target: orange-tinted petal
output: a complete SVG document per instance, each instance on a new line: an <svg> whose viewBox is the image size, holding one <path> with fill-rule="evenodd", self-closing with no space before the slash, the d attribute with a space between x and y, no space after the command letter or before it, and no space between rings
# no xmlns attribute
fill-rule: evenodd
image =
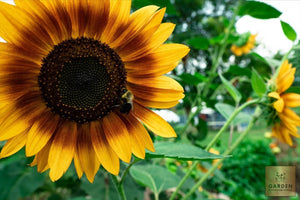
<svg viewBox="0 0 300 200"><path fill-rule="evenodd" d="M284 94L281 96L284 101L286 107L296 107L300 106L300 94L292 93L287 93L285 94Z"/></svg>
<svg viewBox="0 0 300 200"><path fill-rule="evenodd" d="M9 156L17 152L22 148L24 147L26 142L27 136L27 131L29 130L26 130L24 131L18 135L12 138L7 141L2 149L0 154L0 158L8 157Z"/></svg>
<svg viewBox="0 0 300 200"><path fill-rule="evenodd" d="M278 93L281 93L285 91L291 86L294 81L294 77L296 69L297 68L292 68L285 72L282 76L278 77L276 83L277 81L277 89Z"/></svg>
<svg viewBox="0 0 300 200"><path fill-rule="evenodd" d="M120 158L121 159L125 162L129 163L131 159L131 147L130 138L127 129L126 125L123 122L114 112L112 112L105 117L104 117L102 121L103 128L106 138L108 142L111 147Z"/></svg>
<svg viewBox="0 0 300 200"><path fill-rule="evenodd" d="M284 74L290 69L291 69L292 65L288 63L288 60L285 60L281 66L280 69L277 79L281 78L283 75Z"/></svg>
<svg viewBox="0 0 300 200"><path fill-rule="evenodd" d="M281 97L280 99L279 99L273 103L273 107L275 108L277 112L282 112L284 107L285 103Z"/></svg>
<svg viewBox="0 0 300 200"><path fill-rule="evenodd" d="M108 142L102 129L100 122L95 121L97 122L91 122L90 126L92 143L93 146L97 156L100 161L100 162L105 169L109 172L115 175L117 175L119 172L120 165L119 161L119 157L117 155L110 146Z"/></svg>
<svg viewBox="0 0 300 200"><path fill-rule="evenodd" d="M75 150L74 157L74 163L77 175L78 175L78 178L81 178L83 174L83 170L80 163L78 156L76 151Z"/></svg>
<svg viewBox="0 0 300 200"><path fill-rule="evenodd" d="M157 135L164 137L176 137L176 134L174 130L165 120L155 113L147 108L135 102L134 105L133 114L144 123L147 127L148 128Z"/></svg>
<svg viewBox="0 0 300 200"><path fill-rule="evenodd" d="M61 125L61 128L57 131L51 146L49 154L48 162L50 167L50 171L49 175L52 181L56 181L57 180L66 172L70 165L74 156L74 154L77 138L77 128L76 123L67 121L65 121L65 123Z"/></svg>
<svg viewBox="0 0 300 200"><path fill-rule="evenodd" d="M38 172L42 172L46 171L49 167L48 162L49 153L52 142L52 138L43 148L41 151L40 150L36 156L37 164L37 168Z"/></svg>

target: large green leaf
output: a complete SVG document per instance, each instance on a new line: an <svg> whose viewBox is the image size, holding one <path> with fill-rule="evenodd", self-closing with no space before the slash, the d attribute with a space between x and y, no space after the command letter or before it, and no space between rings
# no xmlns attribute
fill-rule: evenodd
<svg viewBox="0 0 300 200"><path fill-rule="evenodd" d="M178 176L172 173L164 167L156 165L135 165L131 167L130 172L131 176L139 183L150 188L155 194L159 194L160 192L173 187L176 187L180 179Z"/></svg>
<svg viewBox="0 0 300 200"><path fill-rule="evenodd" d="M192 47L196 49L202 50L206 50L209 46L209 40L207 38L198 36L199 37L195 37L188 40L187 43Z"/></svg>
<svg viewBox="0 0 300 200"><path fill-rule="evenodd" d="M266 91L266 85L262 78L254 68L253 68L252 72L251 81L252 87L255 92L261 97L263 96Z"/></svg>
<svg viewBox="0 0 300 200"><path fill-rule="evenodd" d="M215 106L219 113L227 120L228 120L230 116L231 116L235 109L234 107L228 104L221 103L217 103ZM245 112L240 112L234 119L231 123L233 125L241 124L242 123L249 122L251 119L251 115L249 114L243 113Z"/></svg>
<svg viewBox="0 0 300 200"><path fill-rule="evenodd" d="M297 35L295 31L288 23L281 21L281 26L284 33L289 40L294 41L296 40L297 36Z"/></svg>
<svg viewBox="0 0 300 200"><path fill-rule="evenodd" d="M254 1L244 1L239 11L239 15L241 16L245 15L249 15L255 18L262 19L278 18L281 14L281 12L269 5L262 2Z"/></svg>
<svg viewBox="0 0 300 200"><path fill-rule="evenodd" d="M37 172L36 168L30 167L26 165L26 158L23 158L23 160L17 161L4 166L0 171L0 199L10 200L14 200L22 198L28 196L33 193L36 189L43 185L44 179L44 175Z"/></svg>
<svg viewBox="0 0 300 200"><path fill-rule="evenodd" d="M240 101L242 97L239 91L227 80L220 74L219 75L220 77L222 82L229 93L233 98L234 99L236 103L240 102Z"/></svg>
<svg viewBox="0 0 300 200"><path fill-rule="evenodd" d="M228 71L228 73L233 74L231 75L242 76L247 76L249 79L251 76L251 70L250 70L247 68L243 68L237 65L231 65Z"/></svg>
<svg viewBox="0 0 300 200"><path fill-rule="evenodd" d="M146 159L149 158L161 158L165 157L178 159L183 160L207 160L224 158L224 156L220 155L216 155L206 151L198 147L194 146L190 144L180 143L163 142L159 142L154 144L155 150L155 152L146 151Z"/></svg>

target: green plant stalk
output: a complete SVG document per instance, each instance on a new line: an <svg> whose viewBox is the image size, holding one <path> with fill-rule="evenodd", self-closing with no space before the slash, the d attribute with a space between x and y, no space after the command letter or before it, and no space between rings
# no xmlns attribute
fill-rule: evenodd
<svg viewBox="0 0 300 200"><path fill-rule="evenodd" d="M253 126L258 118L260 113L260 111L259 107L256 107L256 111L246 129L239 137L234 143L231 147L230 147L224 152L223 156L226 156L232 153L233 151L241 142L246 136ZM194 186L186 195L182 200L185 200L197 190L206 179L210 176L225 159L226 158L221 158L223 159L219 159L209 170Z"/></svg>
<svg viewBox="0 0 300 200"><path fill-rule="evenodd" d="M119 184L120 185L122 185L124 181L127 174L128 174L129 170L133 165L139 161L140 161L140 159L134 158L133 162L132 162L127 166L120 179Z"/></svg>
<svg viewBox="0 0 300 200"><path fill-rule="evenodd" d="M207 151L214 145L222 134L228 127L232 121L242 110L248 106L259 102L261 100L257 99L253 99L255 100L249 101L243 104L234 111L230 117L219 131L213 139L208 145L205 149ZM174 193L171 195L170 200L173 200L177 194L184 183L190 175L199 162L200 161L194 161L194 162L188 171L182 179L178 185Z"/></svg>
<svg viewBox="0 0 300 200"><path fill-rule="evenodd" d="M242 1L240 0L239 0L238 4L234 12L229 25L228 28L228 29L222 41L221 40L221 45L220 49L217 54L217 56L214 56L213 62L212 65L206 85L203 92L203 96L207 96L209 89L209 85L210 87L211 83L216 76L216 71L219 64L220 60L223 55L227 45L227 42L226 42L236 21L235 21L241 6Z"/></svg>
<svg viewBox="0 0 300 200"><path fill-rule="evenodd" d="M124 184L120 184L119 177L114 175L111 175L113 181L115 186L116 186L116 188L122 200L127 200L124 190L123 185Z"/></svg>

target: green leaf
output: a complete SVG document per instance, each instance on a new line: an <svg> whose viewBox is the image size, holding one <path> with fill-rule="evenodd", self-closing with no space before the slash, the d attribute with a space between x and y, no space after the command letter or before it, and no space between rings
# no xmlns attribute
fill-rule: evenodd
<svg viewBox="0 0 300 200"><path fill-rule="evenodd" d="M217 103L215 106L219 113L227 120L228 120L230 116L231 116L235 109L234 107L228 104L221 103ZM242 123L249 122L251 119L251 115L244 113L245 112L240 112L234 119L231 123L233 125L237 125Z"/></svg>
<svg viewBox="0 0 300 200"><path fill-rule="evenodd" d="M197 72L193 75L188 73L184 73L180 75L179 74L179 78L187 84L197 86L198 84L207 80L208 79L201 74Z"/></svg>
<svg viewBox="0 0 300 200"><path fill-rule="evenodd" d="M163 167L156 165L135 165L131 167L130 172L131 176L139 183L150 188L155 194L159 194L160 192L173 187L176 187L180 179L178 176L170 172L170 171Z"/></svg>
<svg viewBox="0 0 300 200"><path fill-rule="evenodd" d="M196 49L203 50L204 50L208 49L209 45L209 40L207 38L198 36L188 40L187 43L192 47Z"/></svg>
<svg viewBox="0 0 300 200"><path fill-rule="evenodd" d="M266 85L263 79L262 78L254 68L252 70L251 83L253 90L261 97L263 96L266 91Z"/></svg>
<svg viewBox="0 0 300 200"><path fill-rule="evenodd" d="M258 54L254 52L250 52L252 53L249 53L253 58L258 60L266 64L269 64L266 60L265 58Z"/></svg>
<svg viewBox="0 0 300 200"><path fill-rule="evenodd" d="M224 156L220 155L216 155L206 151L198 147L189 144L179 143L161 142L159 142L154 144L155 150L155 152L146 151L146 159L149 158L161 158L165 157L178 159L183 160L207 160L224 158Z"/></svg>
<svg viewBox="0 0 300 200"><path fill-rule="evenodd" d="M220 74L219 75L220 77L222 82L229 93L233 98L234 99L236 103L240 102L240 101L242 97L239 91L228 81Z"/></svg>
<svg viewBox="0 0 300 200"><path fill-rule="evenodd" d="M269 5L262 2L254 1L244 1L239 11L239 14L240 16L249 15L255 18L261 19L265 19L278 18L281 14L281 12Z"/></svg>
<svg viewBox="0 0 300 200"><path fill-rule="evenodd" d="M297 37L297 35L294 29L287 23L286 22L280 21L281 22L281 26L284 33L287 38L292 41L295 41Z"/></svg>
<svg viewBox="0 0 300 200"><path fill-rule="evenodd" d="M251 76L251 71L247 68L243 68L237 65L231 65L228 71L230 74L240 76L247 76L249 79Z"/></svg>

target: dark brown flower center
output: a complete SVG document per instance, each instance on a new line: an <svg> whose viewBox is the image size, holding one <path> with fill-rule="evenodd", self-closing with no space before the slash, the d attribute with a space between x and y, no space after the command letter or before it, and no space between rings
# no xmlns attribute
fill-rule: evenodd
<svg viewBox="0 0 300 200"><path fill-rule="evenodd" d="M80 38L66 40L53 47L55 48L43 59L40 74L38 78L40 89L47 106L54 112L58 114L63 118L75 121L79 123L83 123L99 119L107 115L116 105L120 104L120 98L122 94L122 89L126 87L126 74L123 62L116 52L107 45L96 40L82 37Z"/></svg>

